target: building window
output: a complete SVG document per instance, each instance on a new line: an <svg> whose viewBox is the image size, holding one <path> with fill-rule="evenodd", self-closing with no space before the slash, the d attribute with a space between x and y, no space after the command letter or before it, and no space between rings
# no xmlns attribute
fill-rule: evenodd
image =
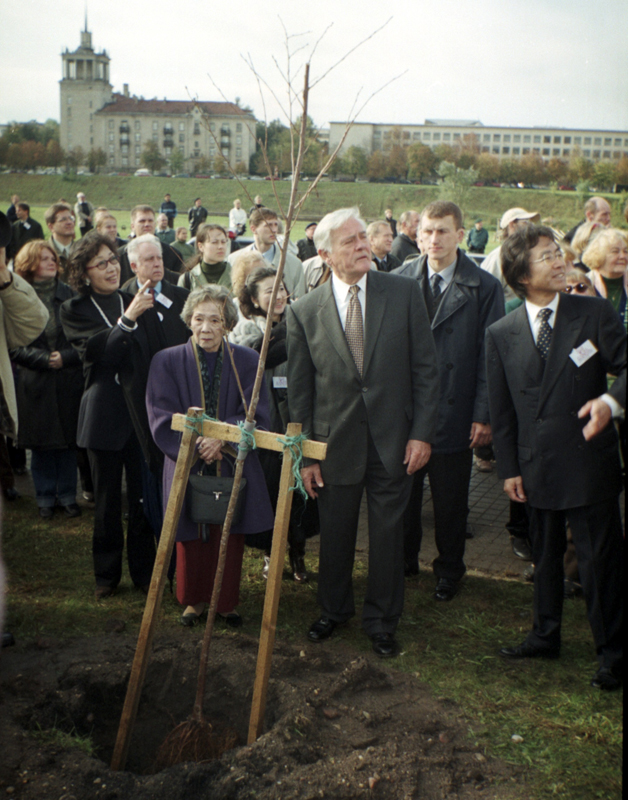
<svg viewBox="0 0 628 800"><path fill-rule="evenodd" d="M236 136L236 143L237 145L241 145L242 143L242 137L240 136Z"/></svg>
<svg viewBox="0 0 628 800"><path fill-rule="evenodd" d="M521 135L517 134L515 136L514 134L513 141L516 143L521 142Z"/></svg>
<svg viewBox="0 0 628 800"><path fill-rule="evenodd" d="M141 159L140 158L136 158L135 160L135 164L136 166L140 166L141 163Z"/></svg>
<svg viewBox="0 0 628 800"><path fill-rule="evenodd" d="M483 141L486 142L490 142L490 138L491 140L490 134L483 134Z"/></svg>
<svg viewBox="0 0 628 800"><path fill-rule="evenodd" d="M503 140L505 143L511 141L511 135L507 134L505 134Z"/></svg>
<svg viewBox="0 0 628 800"><path fill-rule="evenodd" d="M583 156L590 159L591 153L590 149L587 149L583 150Z"/></svg>
<svg viewBox="0 0 628 800"><path fill-rule="evenodd" d="M543 156L549 156L550 154L550 149L548 148L544 148L542 152Z"/></svg>
<svg viewBox="0 0 628 800"><path fill-rule="evenodd" d="M488 146L482 146L482 152L485 153L489 153L490 149L490 147Z"/></svg>
<svg viewBox="0 0 628 800"><path fill-rule="evenodd" d="M404 131L403 134L403 139L405 140L409 140L410 138L410 132L408 131Z"/></svg>
<svg viewBox="0 0 628 800"><path fill-rule="evenodd" d="M553 148L552 153L553 156L560 156L560 148Z"/></svg>
<svg viewBox="0 0 628 800"><path fill-rule="evenodd" d="M209 150L209 154L212 158L215 154L215 147L210 147Z"/></svg>
<svg viewBox="0 0 628 800"><path fill-rule="evenodd" d="M157 121L153 121L152 125L152 129L153 131L157 131L158 129L158 123Z"/></svg>
<svg viewBox="0 0 628 800"><path fill-rule="evenodd" d="M443 136L443 141L450 141L451 139L451 134L449 133L444 133Z"/></svg>
<svg viewBox="0 0 628 800"><path fill-rule="evenodd" d="M571 144L571 137L569 136L565 136L563 139L563 143L566 144Z"/></svg>
<svg viewBox="0 0 628 800"><path fill-rule="evenodd" d="M193 154L195 158L200 156L200 150L194 150Z"/></svg>
<svg viewBox="0 0 628 800"><path fill-rule="evenodd" d="M194 142L194 147L195 149L199 149L199 142L197 141Z"/></svg>
<svg viewBox="0 0 628 800"><path fill-rule="evenodd" d="M493 137L493 141L496 142L500 142L501 140L501 134L494 134Z"/></svg>
<svg viewBox="0 0 628 800"><path fill-rule="evenodd" d="M543 143L547 144L551 143L551 136L549 136L545 135L544 137L543 135Z"/></svg>
<svg viewBox="0 0 628 800"><path fill-rule="evenodd" d="M533 141L536 145L536 143L541 143L541 136L539 135L534 135L534 137Z"/></svg>
<svg viewBox="0 0 628 800"><path fill-rule="evenodd" d="M423 135L423 139L428 140L432 139L431 138L431 133L429 132L424 132Z"/></svg>
<svg viewBox="0 0 628 800"><path fill-rule="evenodd" d="M135 120L134 125L136 131L139 131L141 127L141 123L140 120Z"/></svg>
<svg viewBox="0 0 628 800"><path fill-rule="evenodd" d="M604 139L604 146L610 146L612 143L612 139L611 137L607 137L605 138Z"/></svg>
<svg viewBox="0 0 628 800"><path fill-rule="evenodd" d="M460 133L454 133L453 135L453 139L456 140L460 140L461 136Z"/></svg>
<svg viewBox="0 0 628 800"><path fill-rule="evenodd" d="M184 122L180 122L179 125L179 131L185 131L185 124Z"/></svg>
<svg viewBox="0 0 628 800"><path fill-rule="evenodd" d="M413 135L413 140L419 140L421 135L420 132L414 132Z"/></svg>
<svg viewBox="0 0 628 800"><path fill-rule="evenodd" d="M236 132L242 132L242 123L236 123Z"/></svg>
<svg viewBox="0 0 628 800"><path fill-rule="evenodd" d="M157 133L153 133L152 136L152 140L156 142L158 141L159 137Z"/></svg>
<svg viewBox="0 0 628 800"><path fill-rule="evenodd" d="M194 124L194 131L193 131L195 136L199 136L200 134L200 123L196 122Z"/></svg>
<svg viewBox="0 0 628 800"><path fill-rule="evenodd" d="M527 155L530 154L530 148L528 147L523 147L522 149L522 153L523 155Z"/></svg>
<svg viewBox="0 0 628 800"><path fill-rule="evenodd" d="M614 146L617 147L621 147L621 138L615 138L614 142Z"/></svg>
<svg viewBox="0 0 628 800"><path fill-rule="evenodd" d="M390 131L384 131L384 135L383 133L384 139L390 139L390 135L391 135Z"/></svg>
<svg viewBox="0 0 628 800"><path fill-rule="evenodd" d="M441 137L441 134L436 132L435 132L433 136L433 140L436 141L440 141Z"/></svg>
<svg viewBox="0 0 628 800"><path fill-rule="evenodd" d="M512 155L519 155L520 153L520 147L513 147L512 153L514 154Z"/></svg>
<svg viewBox="0 0 628 800"><path fill-rule="evenodd" d="M90 145L93 145L93 137L90 137Z"/></svg>
<svg viewBox="0 0 628 800"><path fill-rule="evenodd" d="M575 145L581 145L582 141L582 137L575 137L574 140Z"/></svg>
<svg viewBox="0 0 628 800"><path fill-rule="evenodd" d="M211 122L209 125L210 132L211 131L215 131L216 128L215 123Z"/></svg>
<svg viewBox="0 0 628 800"><path fill-rule="evenodd" d="M109 130L113 130L115 125L113 118L108 121L108 124Z"/></svg>
<svg viewBox="0 0 628 800"><path fill-rule="evenodd" d="M599 159L600 157L600 150L593 150L592 153L592 157L595 159Z"/></svg>
<svg viewBox="0 0 628 800"><path fill-rule="evenodd" d="M183 146L179 146L179 150L183 155L184 153L184 148Z"/></svg>
<svg viewBox="0 0 628 800"><path fill-rule="evenodd" d="M510 147L509 146L506 146L502 147L502 154L505 155L509 155L510 151Z"/></svg>
<svg viewBox="0 0 628 800"><path fill-rule="evenodd" d="M140 133L136 133L135 136L135 141L137 142L141 141L141 135Z"/></svg>
<svg viewBox="0 0 628 800"><path fill-rule="evenodd" d="M614 159L618 159L621 158L621 151L614 151L613 153L613 157Z"/></svg>
<svg viewBox="0 0 628 800"><path fill-rule="evenodd" d="M242 155L242 151L241 148L236 148L236 158L240 159Z"/></svg>
<svg viewBox="0 0 628 800"><path fill-rule="evenodd" d="M554 144L560 144L561 142L561 137L559 136L554 136L554 140L553 138Z"/></svg>
<svg viewBox="0 0 628 800"><path fill-rule="evenodd" d="M184 133L180 133L179 136L179 142L185 142L185 135Z"/></svg>
<svg viewBox="0 0 628 800"><path fill-rule="evenodd" d="M109 136L109 142L114 142L115 140L115 135L114 133L110 133Z"/></svg>
<svg viewBox="0 0 628 800"><path fill-rule="evenodd" d="M67 112L67 116L70 117L71 117L72 113L72 108L70 107L68 107Z"/></svg>
<svg viewBox="0 0 628 800"><path fill-rule="evenodd" d="M135 147L135 154L138 155L141 153L141 146L137 145Z"/></svg>
<svg viewBox="0 0 628 800"><path fill-rule="evenodd" d="M534 155L540 155L540 148L533 148L532 152L533 152Z"/></svg>
<svg viewBox="0 0 628 800"><path fill-rule="evenodd" d="M493 146L492 153L499 156L500 150L499 146Z"/></svg>
<svg viewBox="0 0 628 800"><path fill-rule="evenodd" d="M563 148L563 156L567 156L567 158L570 154L570 149L568 148Z"/></svg>
<svg viewBox="0 0 628 800"><path fill-rule="evenodd" d="M170 156L172 152L172 148L170 147L165 147L164 150L164 152L166 156Z"/></svg>
<svg viewBox="0 0 628 800"><path fill-rule="evenodd" d="M114 153L115 148L113 144L110 144L109 147L109 153L112 154Z"/></svg>
<svg viewBox="0 0 628 800"><path fill-rule="evenodd" d="M128 154L129 150L129 146L125 144L123 145L121 145L121 153L124 154Z"/></svg>
<svg viewBox="0 0 628 800"><path fill-rule="evenodd" d="M603 158L606 159L610 159L611 157L611 152L608 150L604 150L603 153Z"/></svg>
<svg viewBox="0 0 628 800"><path fill-rule="evenodd" d="M591 145L592 143L592 138L590 137L585 137L584 140L584 145Z"/></svg>
<svg viewBox="0 0 628 800"><path fill-rule="evenodd" d="M122 166L128 166L129 162L129 161L128 157L123 157L121 160Z"/></svg>
<svg viewBox="0 0 628 800"><path fill-rule="evenodd" d="M595 137L594 140L594 145L597 146L601 146L602 144L602 138L600 137Z"/></svg>

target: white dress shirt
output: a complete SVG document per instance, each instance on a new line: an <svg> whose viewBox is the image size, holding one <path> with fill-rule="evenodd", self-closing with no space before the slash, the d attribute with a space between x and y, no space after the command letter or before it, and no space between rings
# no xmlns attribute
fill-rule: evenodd
<svg viewBox="0 0 628 800"><path fill-rule="evenodd" d="M343 329L345 329L347 312L351 295L350 292L351 286L347 284L335 275L332 270L332 289ZM357 296L360 302L362 314L363 326L365 322L366 292L367 276L365 273L357 284L359 290Z"/></svg>

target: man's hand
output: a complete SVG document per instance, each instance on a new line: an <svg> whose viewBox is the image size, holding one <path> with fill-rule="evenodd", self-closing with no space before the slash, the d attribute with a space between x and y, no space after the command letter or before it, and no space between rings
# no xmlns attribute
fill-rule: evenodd
<svg viewBox="0 0 628 800"><path fill-rule="evenodd" d="M59 351L54 351L50 353L49 360L49 368L57 370L63 368L63 359Z"/></svg>
<svg viewBox="0 0 628 800"><path fill-rule="evenodd" d="M431 444L422 441L409 439L407 443L405 453L403 464L407 466L407 474L412 475L428 463L431 453Z"/></svg>
<svg viewBox="0 0 628 800"><path fill-rule="evenodd" d="M527 497L524 492L522 477L518 475L517 477L506 479L504 483L504 491L509 497L513 501L521 503L527 502Z"/></svg>
<svg viewBox="0 0 628 800"><path fill-rule="evenodd" d="M125 311L124 314L128 319L134 322L149 308L154 307L154 299L152 294L146 292L147 287L148 288L151 281L149 279L142 285L131 303Z"/></svg>
<svg viewBox="0 0 628 800"><path fill-rule="evenodd" d="M590 419L583 429L582 433L587 442L598 434L608 425L612 418L612 414L610 406L605 401L600 398L596 398L587 402L578 412L578 418L583 418L590 415Z"/></svg>
<svg viewBox="0 0 628 800"><path fill-rule="evenodd" d="M490 424L484 424L477 422L473 422L472 425L470 435L470 448L482 447L491 443L492 439L492 433Z"/></svg>
<svg viewBox="0 0 628 800"><path fill-rule="evenodd" d="M322 488L324 485L320 468L320 464L316 463L312 465L301 469L301 476L306 490L308 494L312 499L316 499L318 496L315 487Z"/></svg>

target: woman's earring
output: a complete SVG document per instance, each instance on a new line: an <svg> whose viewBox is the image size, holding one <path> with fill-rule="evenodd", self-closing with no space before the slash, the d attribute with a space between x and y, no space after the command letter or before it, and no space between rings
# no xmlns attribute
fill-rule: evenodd
<svg viewBox="0 0 628 800"><path fill-rule="evenodd" d="M91 283L91 282L89 278L87 278L85 279L85 283L88 287Z"/></svg>

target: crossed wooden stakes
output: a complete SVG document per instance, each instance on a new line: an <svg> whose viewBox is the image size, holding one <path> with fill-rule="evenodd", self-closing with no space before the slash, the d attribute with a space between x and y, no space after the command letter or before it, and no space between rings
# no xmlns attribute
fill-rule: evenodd
<svg viewBox="0 0 628 800"><path fill-rule="evenodd" d="M146 603L111 764L112 770L123 770L126 764L130 741L137 714L142 687L144 682L162 597L186 490L190 469L195 458L196 440L202 436L237 442L242 435L239 427L218 421L203 420L203 409L191 407L185 414L174 414L172 420L172 429L183 433ZM253 743L262 732L271 664L292 500L292 489L294 485L293 460L290 448L284 447L277 433L255 430L253 434L258 448L284 452L262 622L247 744ZM304 439L301 444L303 456L320 461L326 457L327 444ZM287 428L286 437L295 437L301 433L301 424L290 423Z"/></svg>

